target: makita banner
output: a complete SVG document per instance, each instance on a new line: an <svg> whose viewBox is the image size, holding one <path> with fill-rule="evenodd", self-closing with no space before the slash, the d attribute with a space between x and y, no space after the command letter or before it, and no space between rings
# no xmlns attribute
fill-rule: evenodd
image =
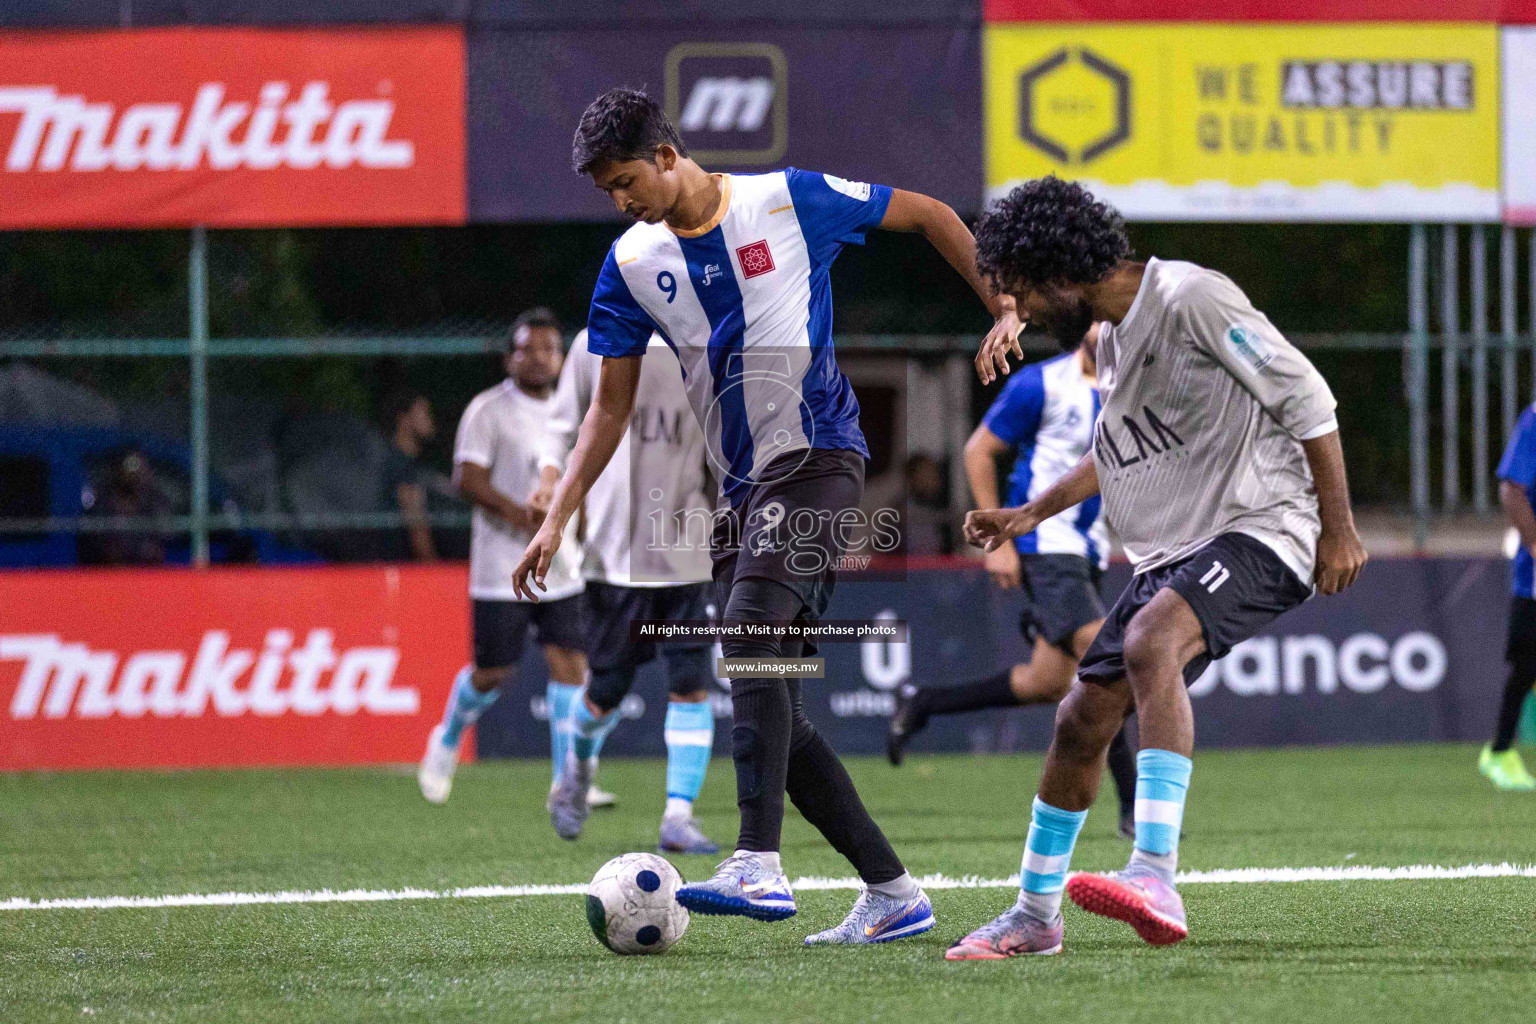
<svg viewBox="0 0 1536 1024"><path fill-rule="evenodd" d="M1197 747L1487 739L1505 674L1502 657L1508 590L1507 563L1499 559L1376 559L1369 564L1358 584L1342 596L1312 599L1216 664L1193 686ZM808 714L840 752L869 754L883 751L887 719L902 682L947 686L995 672L1025 655L1017 626L1019 591L1000 592L977 570L911 571L905 583L840 583L828 616L847 619L896 618L909 623L909 643L825 644L826 678L802 683ZM933 719L913 750L1038 751L1048 743L1055 709L1040 707ZM479 724L481 756L544 756L548 749L541 674L530 670L516 699L499 701ZM663 755L664 682L658 668L649 666L622 709L628 720L604 742L608 754ZM723 685L715 695L717 755L729 756L729 693ZM1116 596L1130 574L1124 565L1113 567L1105 594Z"/></svg>
<svg viewBox="0 0 1536 1024"><path fill-rule="evenodd" d="M463 34L456 28L282 30L181 28L108 32L0 33L0 228L211 226L462 224L465 215Z"/></svg>
<svg viewBox="0 0 1536 1024"><path fill-rule="evenodd" d="M591 29L564 31L478 31L470 37L468 60L470 216L474 221L615 219L613 204L570 168L571 140L580 115L592 98L615 86L643 87L666 106L694 156L708 169L755 173L791 165L930 193L966 211L978 210L981 194L979 35L974 27L922 25L815 29L781 28L765 24L753 28Z"/></svg>
<svg viewBox="0 0 1536 1024"><path fill-rule="evenodd" d="M468 658L465 570L461 567L165 570L74 570L6 573L0 583L0 770L327 764L415 761L444 704L453 676Z"/></svg>

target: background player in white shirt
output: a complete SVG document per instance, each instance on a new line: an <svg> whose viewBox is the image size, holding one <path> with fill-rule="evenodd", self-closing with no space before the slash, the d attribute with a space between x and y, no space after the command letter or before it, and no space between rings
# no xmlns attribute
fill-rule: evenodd
<svg viewBox="0 0 1536 1024"><path fill-rule="evenodd" d="M585 498L583 578L589 681L572 702L566 723L574 745L563 779L550 801L551 822L564 839L579 836L587 814L588 765L619 720L618 706L631 688L639 667L659 655L665 665L670 699L664 730L668 756L666 807L661 822L659 847L662 852L715 854L719 847L701 832L691 810L704 781L713 742L713 711L708 699L714 682L713 642L655 644L630 638L632 621L708 620L710 566L708 532L715 488L708 475L704 439L689 406L678 364L659 336L652 336L641 366L640 400L618 450ZM592 400L602 360L589 352L585 329L575 337L560 378L540 460L541 486L534 506L546 508Z"/></svg>
<svg viewBox="0 0 1536 1024"><path fill-rule="evenodd" d="M1023 588L1025 601L1019 628L1032 646L1031 660L980 680L949 686L902 686L889 728L887 753L893 766L901 763L906 745L931 716L1060 701L1068 692L1079 661L1096 636L1105 614L1100 589L1109 554L1109 540L1097 496L1044 522L1033 531L986 554L988 575L1002 589ZM1016 370L966 444L965 466L977 508L998 508L997 461L1012 454L1007 505L1020 505L1043 492L1089 453L1099 410L1095 356L1100 330L1095 323L1076 350ZM1109 748L1108 762L1120 802L1120 833L1132 839L1135 763L1122 728Z"/></svg>
<svg viewBox="0 0 1536 1024"><path fill-rule="evenodd" d="M517 570L519 587L538 585L561 543L559 531L603 468L629 425L643 354L653 333L660 333L675 351L725 499L713 540L714 574L726 623L816 621L827 609L851 518L858 516L868 449L859 428L857 400L833 353L830 266L842 248L876 228L919 232L974 286L996 318L993 333L1012 340L1019 327L1011 301L995 295L977 276L971 234L954 212L933 198L795 169L745 176L707 174L694 160L659 104L642 93L619 88L597 99L584 113L576 135L573 165L637 222L616 241L601 269L588 321L590 351L604 357L595 398L547 517ZM841 925L807 938L808 943L871 943L903 938L933 927L932 907L864 807L844 767L804 713L799 681L766 675L733 677L733 751L742 824L736 851L709 880L679 889L676 899L693 911L776 920L795 914L794 896L778 859L785 795L857 869L867 886ZM725 655L756 662L814 651L797 639L745 634L724 638Z"/></svg>
<svg viewBox="0 0 1536 1024"><path fill-rule="evenodd" d="M566 526L564 550L550 568L550 600L540 604L521 599L513 587L512 572L544 515L528 503L538 484L538 462L553 410L553 391L563 363L563 340L558 322L548 310L534 309L520 315L509 334L504 364L508 378L473 398L460 421L454 452L455 478L461 493L473 504L469 589L472 607L473 663L457 674L441 723L432 730L417 778L424 797L434 803L445 803L450 792L462 731L496 700L499 690L515 673L530 627L543 647L550 674L546 695L550 718L554 784L560 782L570 738L562 727L587 672L581 616L580 548L574 519Z"/></svg>
<svg viewBox="0 0 1536 1024"><path fill-rule="evenodd" d="M1022 313L1071 345L1095 321L1108 322L1096 354L1103 403L1092 452L1048 490L1020 507L969 512L967 538L992 550L1096 493L1136 572L1081 662L1077 682L1060 706L1026 842L1016 905L950 948L950 960L1059 952L1062 940L1061 891L1087 911L1125 921L1149 944L1175 944L1189 933L1174 877L1194 740L1193 710L1186 689L1210 663L1315 592L1333 594L1353 584L1367 559L1353 522L1333 394L1318 372L1226 276L1184 261L1134 260L1120 215L1078 185L1050 177L1020 185L989 211L977 227L978 266L1014 297ZM1076 839L1096 791L1102 754L1132 708L1138 716L1139 744L1133 856L1123 872L1066 876ZM985 377L1007 359L1001 347L988 342L977 359Z"/></svg>

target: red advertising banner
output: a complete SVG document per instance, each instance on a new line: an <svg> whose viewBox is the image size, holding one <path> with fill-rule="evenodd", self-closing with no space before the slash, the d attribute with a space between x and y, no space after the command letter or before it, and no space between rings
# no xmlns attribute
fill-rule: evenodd
<svg viewBox="0 0 1536 1024"><path fill-rule="evenodd" d="M7 573L0 585L0 770L349 764L416 761L469 650L466 582L464 567L387 567L67 570Z"/></svg>
<svg viewBox="0 0 1536 1024"><path fill-rule="evenodd" d="M285 29L174 28L130 31L0 33L0 228L213 226L228 227L463 223L466 209L464 43L461 29L449 28Z"/></svg>
<svg viewBox="0 0 1536 1024"><path fill-rule="evenodd" d="M1536 21L1536 0L1361 0L1236 0L1196 2L1189 0L984 0L984 16L987 21L1052 22L1120 21L1275 22L1479 22L1526 23Z"/></svg>

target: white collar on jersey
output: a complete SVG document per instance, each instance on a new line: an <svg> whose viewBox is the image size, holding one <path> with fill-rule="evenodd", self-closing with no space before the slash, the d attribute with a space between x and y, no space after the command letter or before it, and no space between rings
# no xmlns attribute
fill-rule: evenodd
<svg viewBox="0 0 1536 1024"><path fill-rule="evenodd" d="M1150 282L1154 264L1161 262L1155 257L1149 257L1144 268L1142 280L1132 304L1126 314L1118 324L1113 325L1116 330L1123 332L1134 317L1142 301L1143 297L1152 286Z"/></svg>

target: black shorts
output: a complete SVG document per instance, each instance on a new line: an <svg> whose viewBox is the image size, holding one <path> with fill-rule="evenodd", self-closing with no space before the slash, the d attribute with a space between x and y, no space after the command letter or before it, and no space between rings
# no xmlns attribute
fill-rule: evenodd
<svg viewBox="0 0 1536 1024"><path fill-rule="evenodd" d="M472 599L473 650L475 667L481 669L503 668L517 664L522 655L531 624L538 643L580 652L586 647L582 618L582 597L578 594L567 598L537 603L502 600Z"/></svg>
<svg viewBox="0 0 1536 1024"><path fill-rule="evenodd" d="M1536 600L1513 595L1510 606L1505 657L1507 661L1513 664L1525 666L1536 664Z"/></svg>
<svg viewBox="0 0 1536 1024"><path fill-rule="evenodd" d="M1183 667L1186 686L1198 679L1212 661L1225 656L1234 645L1254 636L1263 626L1311 596L1313 587L1302 582L1267 545L1243 533L1221 534L1184 561L1135 575L1109 612L1102 628L1080 664L1078 676L1087 682L1110 683L1125 677L1124 636L1131 619L1163 588L1172 589L1186 600L1201 624L1206 650Z"/></svg>
<svg viewBox="0 0 1536 1024"><path fill-rule="evenodd" d="M764 481L753 486L742 505L716 517L712 543L713 570L719 609L726 609L733 582L751 577L770 579L790 587L802 600L801 618L815 622L826 610L833 594L836 564L844 553L849 534L857 523L864 482L865 458L857 452L845 449L812 449L786 453L769 463L762 473Z"/></svg>
<svg viewBox="0 0 1536 1024"><path fill-rule="evenodd" d="M1103 572L1087 559L1076 555L1056 553L1037 554L1023 553L1020 557L1021 569L1020 580L1027 601L1020 617L1020 630L1031 643L1041 638L1074 659L1078 656L1071 641L1081 627L1105 618L1105 612L1100 593Z"/></svg>
<svg viewBox="0 0 1536 1024"><path fill-rule="evenodd" d="M657 643L631 641L630 624L636 620L676 621L709 619L709 584L700 583L663 587L629 587L589 581L583 596L588 640L586 646L589 665L594 672L645 664L657 656ZM680 652L693 647L708 649L710 644L667 644L667 653Z"/></svg>

